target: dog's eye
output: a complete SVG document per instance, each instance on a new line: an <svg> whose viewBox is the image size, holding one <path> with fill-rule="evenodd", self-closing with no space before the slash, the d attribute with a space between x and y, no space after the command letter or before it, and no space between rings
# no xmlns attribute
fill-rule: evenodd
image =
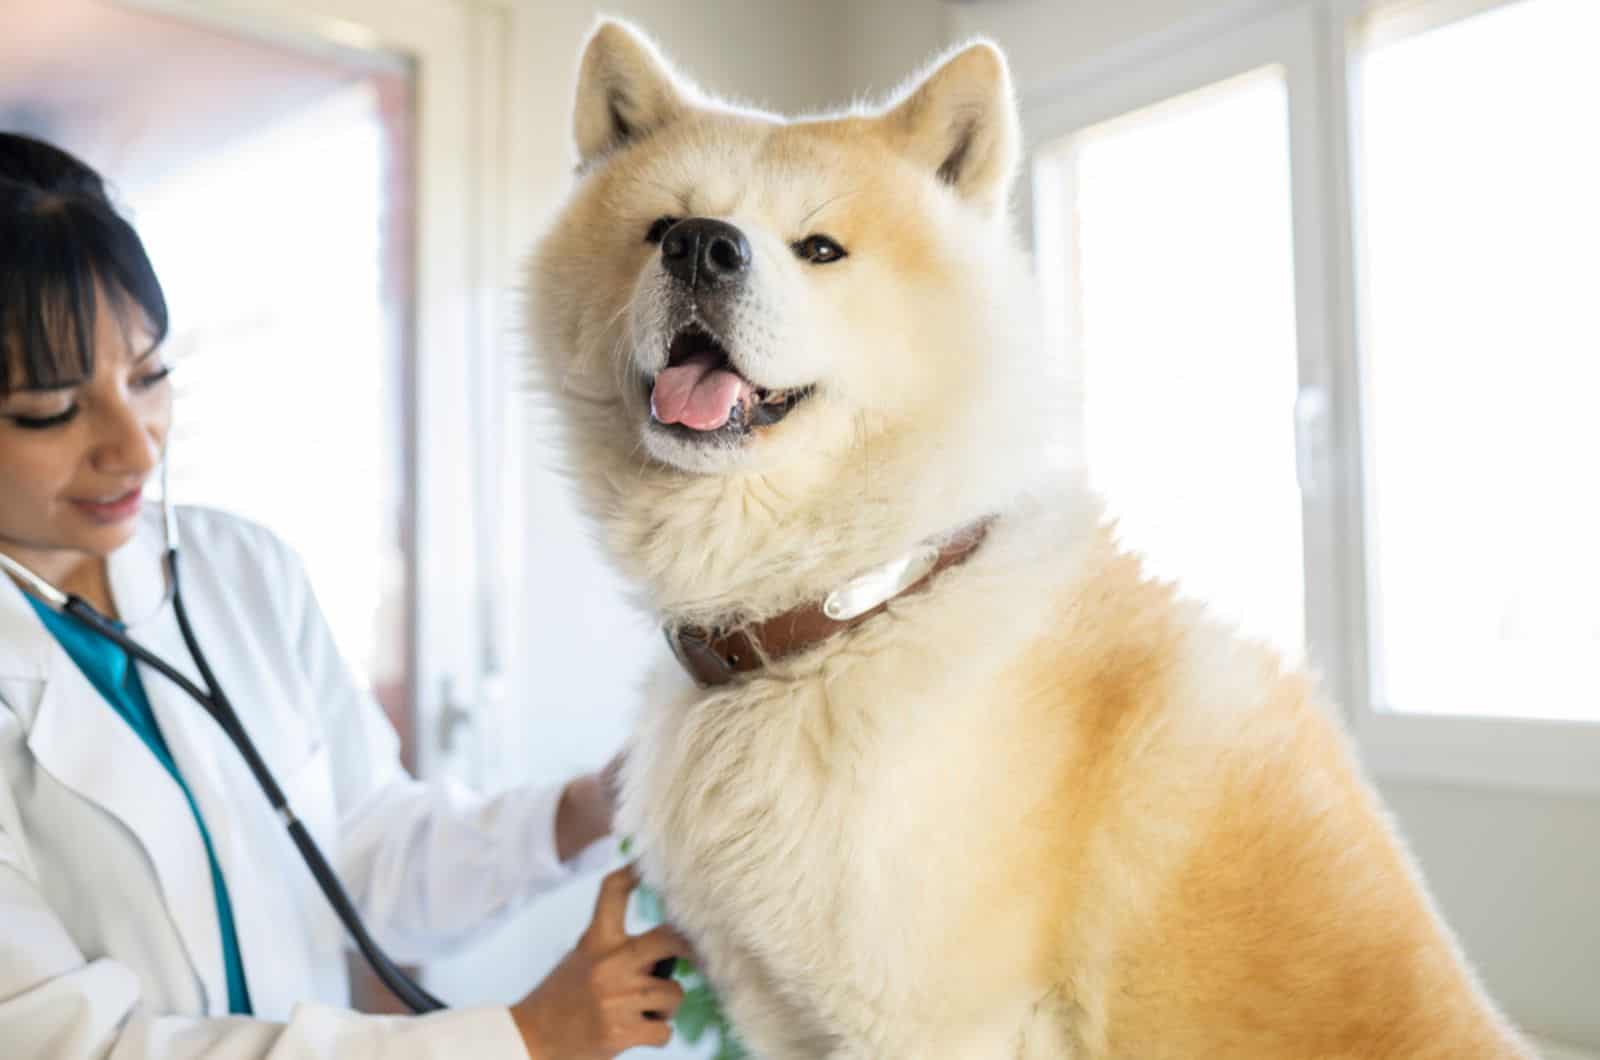
<svg viewBox="0 0 1600 1060"><path fill-rule="evenodd" d="M678 218L668 216L664 216L657 219L652 223L645 236L645 242L653 244L660 244L668 230L677 223Z"/></svg>
<svg viewBox="0 0 1600 1060"><path fill-rule="evenodd" d="M830 237L823 235L812 235L793 244L792 248L798 257L813 264L825 264L839 260L847 256L847 251Z"/></svg>

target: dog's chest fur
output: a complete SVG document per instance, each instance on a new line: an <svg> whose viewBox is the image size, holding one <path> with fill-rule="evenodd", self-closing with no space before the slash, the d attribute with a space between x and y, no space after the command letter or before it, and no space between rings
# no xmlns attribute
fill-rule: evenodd
<svg viewBox="0 0 1600 1060"><path fill-rule="evenodd" d="M626 827L640 839L645 875L663 890L671 915L698 944L720 988L739 1010L742 993L762 991L799 1035L878 1037L863 1021L903 1021L923 991L930 998L970 997L975 1008L1026 995L1036 969L1014 957L1034 950L1038 891L1006 877L1016 860L991 854L1011 842L1055 773L1026 767L1034 753L1021 699L1007 694L1007 676L1076 574L1080 552L1094 536L1094 511L1086 506L1050 512L1038 509L1003 520L971 561L942 575L930 591L898 601L889 614L762 678L710 691L691 689L674 669L664 669L635 738L623 811ZM979 951L1008 952L1015 982L995 982ZM981 1027L989 1016L980 1012L962 1022ZM994 1014L1015 1026L1017 1013Z"/></svg>

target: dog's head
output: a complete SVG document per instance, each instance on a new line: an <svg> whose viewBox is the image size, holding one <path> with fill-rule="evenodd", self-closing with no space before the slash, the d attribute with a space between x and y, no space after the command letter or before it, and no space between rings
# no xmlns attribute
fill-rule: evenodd
<svg viewBox="0 0 1600 1060"><path fill-rule="evenodd" d="M890 508L909 515L918 505L878 495L888 489L946 493L965 480L973 449L988 450L987 467L1010 466L1029 450L1031 396L1042 386L1028 270L1015 244L1006 208L1018 161L1018 123L1005 61L996 47L982 42L953 52L883 108L794 121L710 101L668 67L647 39L609 20L593 33L581 60L575 115L580 180L533 257L532 290L542 375L567 412L583 485L607 514L627 508L629 496L593 496L595 490L645 491L659 507L662 495L727 499L730 483L765 483L764 506ZM962 511L929 512L933 530ZM801 520L814 526L831 518L813 510Z"/></svg>

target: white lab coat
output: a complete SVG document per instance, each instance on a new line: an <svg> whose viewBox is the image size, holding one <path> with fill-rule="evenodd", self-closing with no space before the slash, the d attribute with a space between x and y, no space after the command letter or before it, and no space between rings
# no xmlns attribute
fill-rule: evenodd
<svg viewBox="0 0 1600 1060"><path fill-rule="evenodd" d="M206 822L228 888L255 1018L229 1017L216 907L206 852L184 795L145 745L81 674L9 579L0 575L0 1055L9 1060L95 1057L307 1060L321 1058L522 1060L526 1055L506 1008L486 1007L413 1018L368 1017L349 1012L343 931L239 755L209 715L157 673L141 666L142 680L161 730ZM377 940L399 961L426 959L481 932L534 893L563 881L571 870L557 861L553 832L559 789L516 791L487 802L443 785L418 783L403 773L388 720L343 665L297 557L265 530L216 512L180 510L185 604L212 667L288 797L336 868ZM150 512L133 540L110 558L111 590L136 639L197 681L170 604L154 611L163 591L160 523Z"/></svg>

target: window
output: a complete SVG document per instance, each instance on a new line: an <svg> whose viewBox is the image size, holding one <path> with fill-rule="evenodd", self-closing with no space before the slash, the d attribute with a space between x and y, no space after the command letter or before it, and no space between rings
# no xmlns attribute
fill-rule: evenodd
<svg viewBox="0 0 1600 1060"><path fill-rule="evenodd" d="M1084 447L1091 485L1105 497L1123 544L1143 554L1153 575L1172 580L1249 634L1269 639L1291 656L1303 655L1304 629L1300 496L1296 479L1293 413L1297 382L1285 84L1281 70L1268 67L1096 125L1071 138L1061 170L1070 199L1077 354L1082 373Z"/></svg>
<svg viewBox="0 0 1600 1060"><path fill-rule="evenodd" d="M271 526L300 552L345 659L369 682L403 658L402 642L385 605L403 604L405 560L398 537L393 483L399 469L398 389L403 361L386 324L383 180L387 133L374 84L359 82L216 150L164 179L139 204L139 224L174 309L173 362L177 365L172 484L178 502L218 507ZM307 254L306 234L316 233L316 253Z"/></svg>
<svg viewBox="0 0 1600 1060"><path fill-rule="evenodd" d="M1082 394L1081 451L1128 545L1148 554L1150 566L1243 627L1309 659L1349 719L1367 763L1379 774L1580 793L1600 784L1600 470L1600 323L1591 306L1600 284L1600 66L1600 7L1589 0L1325 0L1265 14L1222 16L1066 76L1023 116L1035 142L1030 202L1043 293Z"/></svg>
<svg viewBox="0 0 1600 1060"><path fill-rule="evenodd" d="M1600 413L1600 320L1593 308L1600 277L1600 69L1592 60L1600 38L1600 6L1589 0L1527 0L1417 31L1400 19L1414 7L1367 25L1355 95L1367 438L1375 705L1397 712L1600 720Z"/></svg>

